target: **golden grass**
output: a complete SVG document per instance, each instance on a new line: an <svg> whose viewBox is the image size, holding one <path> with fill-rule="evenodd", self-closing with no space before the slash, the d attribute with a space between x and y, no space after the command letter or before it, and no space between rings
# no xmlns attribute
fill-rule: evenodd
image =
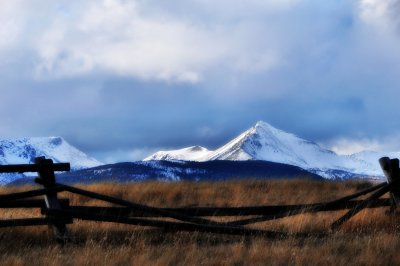
<svg viewBox="0 0 400 266"><path fill-rule="evenodd" d="M256 224L257 228L295 232L328 232L327 236L322 238L311 237L303 238L292 237L285 239L274 240L258 237L232 236L182 232L167 233L151 228L104 223L76 221L69 228L72 241L64 246L57 245L48 234L47 226L24 228L0 228L0 260L2 265L333 265L391 265L400 263L399 217L385 215L385 208L364 210L343 225L339 231L329 234L329 225L344 212L331 212L299 215L284 219ZM144 204L163 207L194 206L236 206L309 203L332 200L352 193L369 185L365 182L327 182L303 180L258 181L250 180L209 183L204 182L196 183L170 183L150 182L126 184L102 184L82 186L86 189ZM13 210L1 209L1 219L40 215L39 210ZM72 204L87 205L107 205L92 199L65 193L60 196L70 198ZM15 187L17 188L0 188L0 194L22 191L30 188Z"/></svg>

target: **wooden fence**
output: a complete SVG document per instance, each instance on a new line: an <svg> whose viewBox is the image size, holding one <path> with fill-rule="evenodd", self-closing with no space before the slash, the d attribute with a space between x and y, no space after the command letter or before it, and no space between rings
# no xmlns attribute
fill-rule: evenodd
<svg viewBox="0 0 400 266"><path fill-rule="evenodd" d="M277 219L304 213L308 213L349 209L347 213L331 224L331 229L335 230L352 217L365 208L390 207L392 211L400 205L400 188L399 183L400 177L399 160L385 157L378 160L388 181L373 186L348 196L327 202L308 204L267 206L227 207L195 207L173 208L159 208L136 203L63 184L56 183L55 172L60 171L70 171L70 163L55 163L51 160L43 157L35 158L35 164L11 165L0 165L0 173L15 173L35 172L39 175L34 181L43 188L22 192L0 195L0 208L41 208L42 218L0 219L0 227L30 226L49 225L57 241L62 242L68 241L68 234L67 225L73 223L74 219L145 226L160 228L166 231L193 231L223 234L263 236L268 237L308 236L302 233L292 234L274 231L249 228L244 226L259 222ZM58 198L58 193L64 191L114 204L121 207L71 206L69 199ZM237 216L236 220L228 222L217 222L204 217L211 216ZM389 191L391 198L379 198ZM369 194L368 198L361 200L356 200L361 196ZM36 198L40 195L44 198Z"/></svg>

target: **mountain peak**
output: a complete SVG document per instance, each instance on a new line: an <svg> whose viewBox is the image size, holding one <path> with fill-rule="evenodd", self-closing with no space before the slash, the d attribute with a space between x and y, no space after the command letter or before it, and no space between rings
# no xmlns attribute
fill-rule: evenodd
<svg viewBox="0 0 400 266"><path fill-rule="evenodd" d="M165 151L157 153L146 159L159 160L174 160L172 159L199 161L226 160L240 161L249 160L261 160L287 164L297 166L328 178L337 177L342 178L346 174L353 175L356 173L361 175L378 176L382 174L377 161L380 155L376 153L362 153L349 156L341 156L327 149L320 147L317 143L300 138L294 134L283 131L272 126L268 123L263 121L258 121L255 125L242 133L224 145L213 151L201 151L201 147L194 146L184 149L173 151ZM390 157L398 157L398 155L394 155Z"/></svg>
<svg viewBox="0 0 400 266"><path fill-rule="evenodd" d="M63 162L70 162L72 171L101 165L102 163L93 158L90 157L70 144L64 139L61 137L57 136L55 137L30 137L11 139L0 140L0 164L4 165L11 164L27 164L34 163L34 158L42 156L51 159L56 163ZM24 177L25 176L20 174L0 174L0 185L8 183L16 179ZM24 175L30 175L30 173Z"/></svg>
<svg viewBox="0 0 400 266"><path fill-rule="evenodd" d="M259 128L257 127L267 128L271 128L275 129L273 126L266 122L261 120L260 120L258 121L257 121L254 127Z"/></svg>
<svg viewBox="0 0 400 266"><path fill-rule="evenodd" d="M253 128L257 130L272 131L280 131L280 130L274 127L270 124L266 122L260 120L260 121L257 122L253 127Z"/></svg>
<svg viewBox="0 0 400 266"><path fill-rule="evenodd" d="M93 158L90 157L67 142L64 138L57 136L53 137L35 137L0 140L0 164L7 164L32 163L35 157L44 156L51 159L55 162L70 162L72 169L81 169L101 165L102 163Z"/></svg>
<svg viewBox="0 0 400 266"><path fill-rule="evenodd" d="M197 145L196 146L192 146L188 148L190 151L208 151L208 149L204 147Z"/></svg>
<svg viewBox="0 0 400 266"><path fill-rule="evenodd" d="M51 136L49 137L38 137L24 138L20 140L26 143L28 143L45 144L55 146L59 146L63 144L67 144L69 145L65 140L65 139L59 136ZM17 140L18 142L18 139Z"/></svg>
<svg viewBox="0 0 400 266"><path fill-rule="evenodd" d="M150 156L145 158L144 161L157 160L177 160L198 161L202 161L207 160L208 157L211 152L206 148L201 146L195 145L197 146L191 146L189 147L171 151L159 151L154 154Z"/></svg>
<svg viewBox="0 0 400 266"><path fill-rule="evenodd" d="M289 133L277 128L266 122L261 120L257 122L253 128L258 132L260 133L263 132L264 134L266 133L274 135L285 134L296 137L298 137L293 134Z"/></svg>

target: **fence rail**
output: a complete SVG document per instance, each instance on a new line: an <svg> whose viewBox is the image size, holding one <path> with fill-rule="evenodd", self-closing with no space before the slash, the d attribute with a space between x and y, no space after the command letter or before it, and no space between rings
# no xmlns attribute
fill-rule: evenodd
<svg viewBox="0 0 400 266"><path fill-rule="evenodd" d="M309 234L279 232L245 227L245 225L292 216L297 214L330 211L349 210L346 214L332 223L331 229L335 230L352 217L365 208L372 208L389 207L393 211L400 203L400 181L399 159L380 158L379 162L386 177L387 181L333 201L309 204L265 206L225 207L197 207L159 208L136 203L63 184L56 183L55 171L70 171L70 163L55 163L51 160L43 157L35 158L35 164L11 165L0 165L0 173L11 173L38 172L38 177L34 181L44 188L0 195L0 208L39 208L43 217L37 218L6 219L0 220L0 227L29 226L49 225L53 232L56 240L63 243L69 239L67 224L72 224L74 219L155 227L168 231L196 231L223 234L246 235L253 235L271 237L304 236ZM67 192L114 204L121 207L83 206L72 206L68 198L58 198L58 192ZM215 216L228 216L237 217L235 221L223 222L206 219ZM391 198L379 198L389 192ZM369 194L366 199L361 200L356 198ZM43 199L37 199L40 195Z"/></svg>

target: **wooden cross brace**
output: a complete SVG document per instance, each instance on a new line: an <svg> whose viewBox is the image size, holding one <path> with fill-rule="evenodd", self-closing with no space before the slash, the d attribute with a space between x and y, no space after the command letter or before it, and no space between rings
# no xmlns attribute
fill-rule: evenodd
<svg viewBox="0 0 400 266"><path fill-rule="evenodd" d="M54 164L52 160L44 157L36 157L35 160L35 164L39 167L38 174L39 178L43 181L42 185L46 188L55 188L55 181ZM62 243L67 241L69 237L67 228L66 224L71 222L68 219L61 216L47 215L50 220L49 228L50 226L54 233L55 237L57 241ZM57 192L50 192L45 194L45 198L46 208L49 209L62 210L61 205L59 200L57 196Z"/></svg>
<svg viewBox="0 0 400 266"><path fill-rule="evenodd" d="M387 157L383 157L379 159L379 161L380 165L387 180L388 184L392 185L391 186L390 192L393 203L393 205L392 210L393 210L400 207L400 178L399 159L391 159Z"/></svg>

